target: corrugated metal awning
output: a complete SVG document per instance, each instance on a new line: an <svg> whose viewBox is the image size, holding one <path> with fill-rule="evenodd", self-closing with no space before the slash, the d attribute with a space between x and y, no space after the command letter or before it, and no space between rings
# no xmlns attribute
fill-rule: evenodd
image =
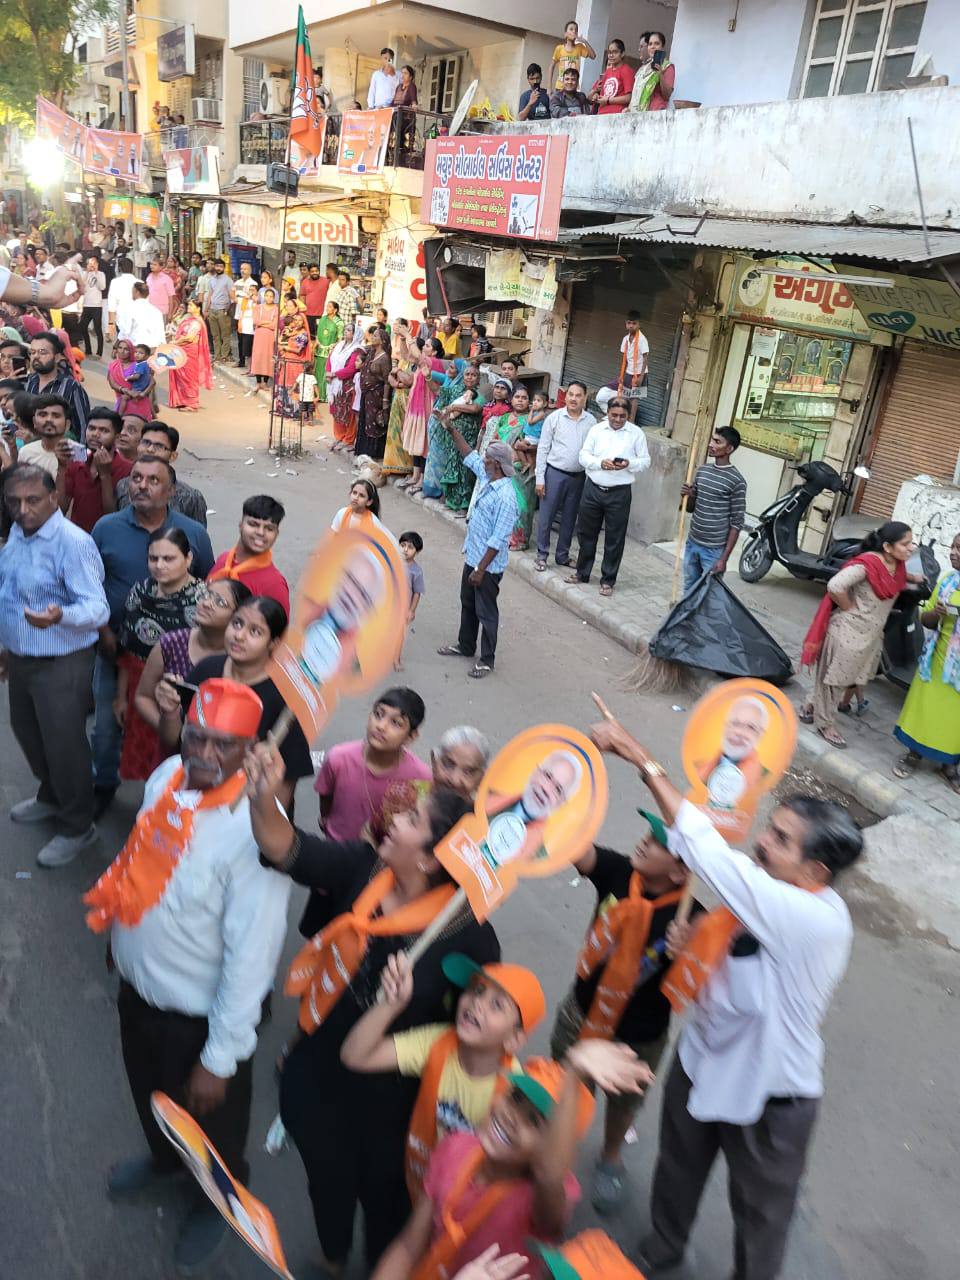
<svg viewBox="0 0 960 1280"><path fill-rule="evenodd" d="M562 244L597 238L638 240L650 243L692 247L711 247L816 257L856 257L877 260L919 263L960 255L960 231L929 230L929 252L921 228L893 228L873 226L774 222L679 216L654 215L650 217L629 219L586 228L562 228L558 238Z"/></svg>

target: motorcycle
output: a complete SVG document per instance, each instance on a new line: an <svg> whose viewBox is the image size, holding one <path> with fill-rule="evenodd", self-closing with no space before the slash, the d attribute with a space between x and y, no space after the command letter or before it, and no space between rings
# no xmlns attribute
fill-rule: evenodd
<svg viewBox="0 0 960 1280"><path fill-rule="evenodd" d="M842 517L835 522L832 540L824 554L801 551L799 547L799 525L812 502L823 491L851 494L854 478L869 479L869 471L862 465L843 475L823 461L811 461L800 466L796 471L801 480L790 491L778 498L761 513L744 546L739 561L739 576L748 583L758 582L767 574L775 561L783 564L794 577L807 580L827 581L856 550L863 538L874 525L858 517Z"/></svg>

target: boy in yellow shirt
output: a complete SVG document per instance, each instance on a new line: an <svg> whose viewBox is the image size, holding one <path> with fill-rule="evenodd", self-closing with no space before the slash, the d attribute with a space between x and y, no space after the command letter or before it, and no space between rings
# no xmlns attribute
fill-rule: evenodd
<svg viewBox="0 0 960 1280"><path fill-rule="evenodd" d="M412 973L404 952L390 957L382 981L383 1000L359 1019L342 1046L341 1060L348 1069L360 1072L399 1071L402 1075L422 1078L408 1136L406 1170L411 1199L417 1198L428 1159L437 1143L453 1132L473 1133L489 1113L501 1073L520 1070L516 1055L544 1015L546 1007L542 989L534 973L517 965L498 963L481 967L464 955L452 953L441 962L444 974L454 986L461 988L454 1025L430 1024L390 1036L389 1028L411 1000L413 988Z"/></svg>

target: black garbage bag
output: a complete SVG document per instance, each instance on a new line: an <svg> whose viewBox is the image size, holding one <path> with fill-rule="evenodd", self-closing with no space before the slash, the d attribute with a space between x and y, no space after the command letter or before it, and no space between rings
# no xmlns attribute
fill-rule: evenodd
<svg viewBox="0 0 960 1280"><path fill-rule="evenodd" d="M649 650L654 657L712 671L721 675L763 679L781 686L791 678L793 671L790 660L782 648L716 574L706 573L674 607L650 641Z"/></svg>

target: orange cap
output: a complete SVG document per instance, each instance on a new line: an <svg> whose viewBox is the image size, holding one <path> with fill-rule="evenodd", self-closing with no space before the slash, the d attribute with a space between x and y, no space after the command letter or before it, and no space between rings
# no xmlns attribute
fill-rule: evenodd
<svg viewBox="0 0 960 1280"><path fill-rule="evenodd" d="M630 1262L618 1247L604 1232L595 1229L582 1232L558 1248L547 1247L534 1243L555 1280L644 1280L642 1273Z"/></svg>
<svg viewBox="0 0 960 1280"><path fill-rule="evenodd" d="M256 738L264 709L260 698L250 687L235 681L221 678L211 678L201 684L191 704L188 716L189 723L217 732L242 738Z"/></svg>
<svg viewBox="0 0 960 1280"><path fill-rule="evenodd" d="M480 974L506 992L517 1005L523 1030L528 1034L542 1021L546 1011L546 1002L542 988L535 974L528 969L514 964L502 963L493 963L481 966L462 953L449 953L442 961L443 974L456 986L465 989L476 974Z"/></svg>
<svg viewBox="0 0 960 1280"><path fill-rule="evenodd" d="M549 1118L562 1093L567 1071L560 1063L546 1058L532 1057L524 1064L523 1073L508 1073L506 1078L511 1085L522 1093L544 1116ZM584 1084L577 1080L577 1102L576 1135L578 1141L585 1135L593 1119L595 1104L593 1096Z"/></svg>

